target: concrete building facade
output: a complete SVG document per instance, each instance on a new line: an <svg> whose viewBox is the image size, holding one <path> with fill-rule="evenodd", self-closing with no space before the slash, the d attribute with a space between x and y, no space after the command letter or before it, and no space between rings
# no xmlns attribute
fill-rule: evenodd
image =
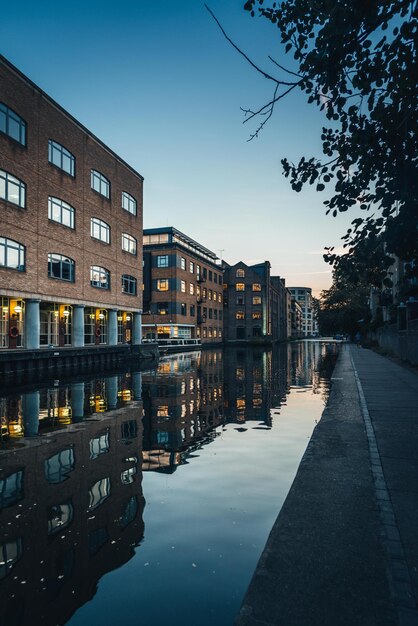
<svg viewBox="0 0 418 626"><path fill-rule="evenodd" d="M142 287L142 213L143 177L138 173L4 58L0 57L0 208L2 215L0 230L0 349L20 348L35 349L45 346L76 347L138 343L141 339Z"/></svg>
<svg viewBox="0 0 418 626"><path fill-rule="evenodd" d="M300 306L302 310L302 337L314 337L318 336L318 326L315 314L314 301L311 288L305 287L288 287L291 293L293 298Z"/></svg>

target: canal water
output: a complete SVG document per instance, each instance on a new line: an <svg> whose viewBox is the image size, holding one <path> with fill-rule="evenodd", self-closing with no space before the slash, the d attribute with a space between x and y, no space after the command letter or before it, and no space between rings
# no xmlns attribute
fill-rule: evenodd
<svg viewBox="0 0 418 626"><path fill-rule="evenodd" d="M130 370L67 380L48 381L42 386L0 390L1 441L0 446L0 623L9 626L84 626L88 624L136 626L140 625L231 626L270 531L290 487L316 422L320 419L329 392L330 378L337 354L337 345L308 340L271 349L220 349L163 357L154 370L138 372Z"/></svg>

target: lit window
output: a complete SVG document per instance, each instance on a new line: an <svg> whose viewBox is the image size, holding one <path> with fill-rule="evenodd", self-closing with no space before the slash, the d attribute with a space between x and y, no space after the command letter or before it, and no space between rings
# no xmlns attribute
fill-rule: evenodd
<svg viewBox="0 0 418 626"><path fill-rule="evenodd" d="M218 295L218 302L221 303L222 303L222 296L220 292Z"/></svg>
<svg viewBox="0 0 418 626"><path fill-rule="evenodd" d="M110 198L110 182L104 175L97 171L92 169L91 172L91 188L108 199Z"/></svg>
<svg viewBox="0 0 418 626"><path fill-rule="evenodd" d="M110 227L107 223L102 220L98 218L91 218L91 237L99 240L107 244L111 243L110 242Z"/></svg>
<svg viewBox="0 0 418 626"><path fill-rule="evenodd" d="M3 170L0 170L0 199L1 199L14 204L24 209L26 205L26 184L22 181Z"/></svg>
<svg viewBox="0 0 418 626"><path fill-rule="evenodd" d="M194 295L195 289L195 287L193 283L190 283L189 287L190 295Z"/></svg>
<svg viewBox="0 0 418 626"><path fill-rule="evenodd" d="M236 271L236 277L239 278L244 278L245 276L245 270L241 268L238 268Z"/></svg>
<svg viewBox="0 0 418 626"><path fill-rule="evenodd" d="M130 213L134 215L137 215L137 202L135 198L128 193L124 191L122 193L122 208Z"/></svg>
<svg viewBox="0 0 418 626"><path fill-rule="evenodd" d="M169 289L169 283L168 279L158 279L157 282L157 291L168 291Z"/></svg>
<svg viewBox="0 0 418 626"><path fill-rule="evenodd" d="M90 266L90 283L92 287L109 290L110 288L110 272L106 269L102 267L98 266Z"/></svg>
<svg viewBox="0 0 418 626"><path fill-rule="evenodd" d="M136 255L137 253L137 240L132 236L126 233L122 233L122 250L123 250L131 254Z"/></svg>
<svg viewBox="0 0 418 626"><path fill-rule="evenodd" d="M212 291L210 288L208 291L208 299L211 300L212 300Z"/></svg>
<svg viewBox="0 0 418 626"><path fill-rule="evenodd" d="M168 267L169 265L169 259L168 255L160 255L158 256L157 257L157 267Z"/></svg>
<svg viewBox="0 0 418 626"><path fill-rule="evenodd" d="M186 303L181 303L181 315L185 315L187 314Z"/></svg>
<svg viewBox="0 0 418 626"><path fill-rule="evenodd" d="M237 311L236 314L236 318L237 320L241 320L245 319L245 312L243 311Z"/></svg>
<svg viewBox="0 0 418 626"><path fill-rule="evenodd" d="M75 159L74 155L63 146L57 142L50 139L48 142L48 161L74 178L75 174Z"/></svg>
<svg viewBox="0 0 418 626"><path fill-rule="evenodd" d="M0 266L5 267L19 271L25 271L25 246L11 239L0 237Z"/></svg>
<svg viewBox="0 0 418 626"><path fill-rule="evenodd" d="M181 281L181 292L184 293L186 292L186 281L182 280Z"/></svg>
<svg viewBox="0 0 418 626"><path fill-rule="evenodd" d="M71 282L75 282L75 263L72 259L59 254L48 253L48 277L67 281Z"/></svg>
<svg viewBox="0 0 418 626"><path fill-rule="evenodd" d="M194 271L194 262L191 262L191 260L189 265L190 273L192 273L193 275Z"/></svg>
<svg viewBox="0 0 418 626"><path fill-rule="evenodd" d="M243 283L237 283L236 286L236 291L245 291L245 284Z"/></svg>
<svg viewBox="0 0 418 626"><path fill-rule="evenodd" d="M162 315L167 315L168 313L168 303L166 302L159 302L161 303L157 303L157 314Z"/></svg>
<svg viewBox="0 0 418 626"><path fill-rule="evenodd" d="M259 311L255 311L257 312L253 312L252 316L253 320L258 320L262 319L262 313Z"/></svg>
<svg viewBox="0 0 418 626"><path fill-rule="evenodd" d="M15 112L3 103L0 103L0 131L25 146L26 144L26 122Z"/></svg>
<svg viewBox="0 0 418 626"><path fill-rule="evenodd" d="M137 279L134 277L130 275L122 275L122 291L123 293L136 296L137 292Z"/></svg>
<svg viewBox="0 0 418 626"><path fill-rule="evenodd" d="M254 296L253 299L253 305L260 305L261 303L261 297L259 296Z"/></svg>
<svg viewBox="0 0 418 626"><path fill-rule="evenodd" d="M49 196L48 199L48 218L51 220L66 226L70 228L74 229L75 209L70 205L64 201L57 198Z"/></svg>
<svg viewBox="0 0 418 626"><path fill-rule="evenodd" d="M257 283L253 283L252 288L253 291L259 291L257 292L261 291L261 284Z"/></svg>
<svg viewBox="0 0 418 626"><path fill-rule="evenodd" d="M181 269L186 270L186 259L183 257L181 257L180 262Z"/></svg>

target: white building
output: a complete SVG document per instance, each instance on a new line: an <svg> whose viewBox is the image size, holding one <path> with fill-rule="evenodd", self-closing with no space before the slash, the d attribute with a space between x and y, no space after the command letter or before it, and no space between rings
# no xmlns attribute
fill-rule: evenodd
<svg viewBox="0 0 418 626"><path fill-rule="evenodd" d="M303 287L289 287L292 297L301 307L303 316L302 323L302 331L303 337L314 337L318 336L318 324L315 316L314 303L314 299L312 296L312 292L311 288Z"/></svg>

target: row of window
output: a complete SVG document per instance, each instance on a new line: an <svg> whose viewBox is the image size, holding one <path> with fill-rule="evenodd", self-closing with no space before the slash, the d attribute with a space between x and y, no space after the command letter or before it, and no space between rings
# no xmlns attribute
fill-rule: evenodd
<svg viewBox="0 0 418 626"><path fill-rule="evenodd" d="M235 316L237 320L244 320L246 316L245 313L245 311L239 310L241 311L237 311ZM255 320L261 320L262 318L262 312L260 311L254 311L252 314L252 319Z"/></svg>
<svg viewBox="0 0 418 626"><path fill-rule="evenodd" d="M209 308L203 307L203 319L209 318L222 321L223 317L223 312L216 309ZM169 315L169 302L158 302L156 311L158 315ZM180 303L180 314L185 316L187 313L187 303ZM193 318L196 314L196 309L195 305L189 305L189 315ZM198 307L198 316L202 315L201 314L200 307Z"/></svg>
<svg viewBox="0 0 418 626"><path fill-rule="evenodd" d="M236 283L235 287L236 291L245 291L246 286L245 283ZM253 283L252 286L252 291L260 292L262 290L261 285L262 284L257 283Z"/></svg>
<svg viewBox="0 0 418 626"><path fill-rule="evenodd" d="M255 305L261 305L262 303L262 298L259 296L253 296L252 299L252 304ZM237 296L236 299L236 304L239 305L245 305L245 296Z"/></svg>
<svg viewBox="0 0 418 626"><path fill-rule="evenodd" d="M0 198L16 205L22 208L26 208L26 183L4 170L0 170ZM91 170L91 188L108 198L110 192L105 190L109 188L110 182L104 176L95 170ZM122 208L135 216L137 213L137 201L128 193L123 191L121 200ZM96 181L101 180L100 184Z"/></svg>
<svg viewBox="0 0 418 626"><path fill-rule="evenodd" d="M25 271L25 246L16 241L4 237L0 237L0 266L5 267L19 271ZM68 257L60 254L48 253L48 277L75 283L75 261ZM90 266L90 282L91 286L103 289L110 290L110 271L100 266ZM137 295L137 279L132 276L124 274L122 277L122 292L131 295Z"/></svg>
<svg viewBox="0 0 418 626"><path fill-rule="evenodd" d="M203 268L198 264L192 261L189 261L189 272L192 274L196 274L199 281L202 277L205 281L207 279L216 283L222 284L222 278L221 274L218 275L217 273L204 267ZM165 268L169 267L169 255L157 255L156 260L156 264L158 268ZM187 271L187 262L185 257L180 257L180 269Z"/></svg>
<svg viewBox="0 0 418 626"><path fill-rule="evenodd" d="M196 294L198 298L202 296L203 299L207 299L212 300L216 302L222 303L222 294L212 290L204 288L202 291L198 285L195 289L194 283L189 283L189 291L190 295ZM164 278L162 279L157 279L156 284L156 290L160 292L170 291L170 286L169 279ZM181 293L187 293L187 285L186 281L182 280L180 282L180 289Z"/></svg>
<svg viewBox="0 0 418 626"><path fill-rule="evenodd" d="M0 131L19 143L26 147L26 122L14 111L4 103L0 103ZM59 143L49 138L48 145L48 161L52 164L73 177L75 177L76 169L76 158L69 150ZM93 169L91 171L91 188L105 197L110 199L110 181L101 173ZM137 214L137 203L135 198L126 192L122 192L122 208L135 215Z"/></svg>

